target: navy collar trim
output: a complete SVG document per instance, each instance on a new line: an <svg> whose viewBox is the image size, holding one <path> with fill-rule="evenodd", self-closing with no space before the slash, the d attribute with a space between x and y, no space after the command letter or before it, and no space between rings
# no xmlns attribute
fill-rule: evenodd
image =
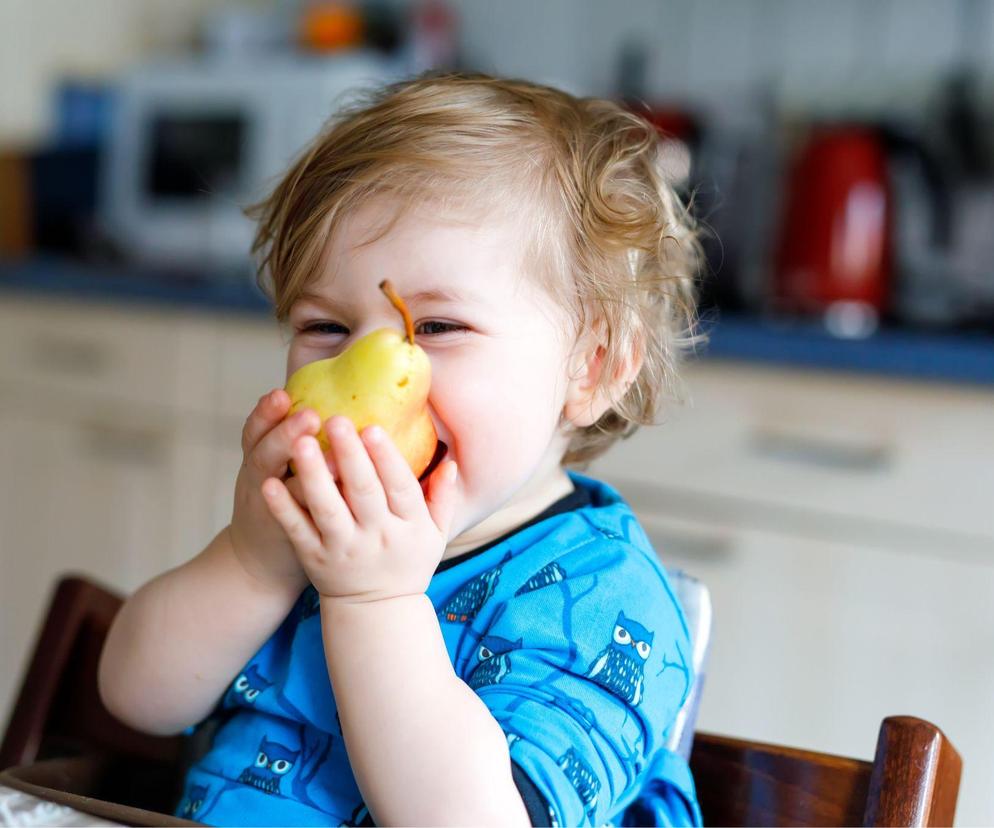
<svg viewBox="0 0 994 828"><path fill-rule="evenodd" d="M526 528L559 514L573 511L593 504L590 491L586 486L574 484L573 491L559 499L537 515L497 538L481 546L441 562L436 570L436 574L451 568L485 552Z"/></svg>

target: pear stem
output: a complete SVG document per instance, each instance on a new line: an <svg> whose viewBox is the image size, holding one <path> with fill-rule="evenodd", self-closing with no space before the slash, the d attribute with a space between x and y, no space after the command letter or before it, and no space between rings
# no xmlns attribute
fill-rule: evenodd
<svg viewBox="0 0 994 828"><path fill-rule="evenodd" d="M399 311L402 315L404 322L406 334L408 340L410 344L414 345L414 328L412 319L404 301L396 292L389 280L384 280L379 284L379 288L384 292L391 302Z"/></svg>

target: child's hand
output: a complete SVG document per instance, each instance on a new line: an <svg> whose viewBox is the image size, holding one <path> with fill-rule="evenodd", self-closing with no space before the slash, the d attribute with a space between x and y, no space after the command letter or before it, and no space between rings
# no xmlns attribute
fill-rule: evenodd
<svg viewBox="0 0 994 828"><path fill-rule="evenodd" d="M292 451L306 512L276 476L266 480L262 488L271 512L291 540L312 584L323 598L365 602L425 592L444 551L454 509L456 464L448 460L432 472L426 498L421 485L389 436L378 426L367 427L360 437L349 419L338 415L327 422L331 452L341 483L341 492L314 437L306 436L296 440Z"/></svg>
<svg viewBox="0 0 994 828"><path fill-rule="evenodd" d="M314 410L304 410L283 421L290 406L290 397L283 389L277 389L260 399L246 421L242 435L243 461L236 480L233 512L229 533L235 555L248 573L264 583L277 587L289 586L303 590L307 585L307 579L285 532L270 514L261 492L263 481L272 476L281 477L286 474L293 444L303 435L316 434L320 428L320 418ZM292 496L299 497L299 484L291 479Z"/></svg>

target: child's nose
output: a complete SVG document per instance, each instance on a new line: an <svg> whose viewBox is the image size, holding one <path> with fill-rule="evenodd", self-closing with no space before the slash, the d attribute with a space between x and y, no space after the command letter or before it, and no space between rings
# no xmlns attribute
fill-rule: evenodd
<svg viewBox="0 0 994 828"><path fill-rule="evenodd" d="M352 329L350 335L351 341L358 341L367 335L383 328L397 328L402 331L402 325L398 328L398 319L394 316L387 314L381 316L368 316L363 322Z"/></svg>

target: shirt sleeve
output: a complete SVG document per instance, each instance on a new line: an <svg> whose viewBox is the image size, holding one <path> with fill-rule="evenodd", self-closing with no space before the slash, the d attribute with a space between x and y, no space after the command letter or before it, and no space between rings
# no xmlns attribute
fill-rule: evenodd
<svg viewBox="0 0 994 828"><path fill-rule="evenodd" d="M600 825L617 816L637 795L651 761L664 749L665 737L692 685L691 649L685 620L661 568L625 541L598 538L557 558L537 572L520 573L517 581L504 578L496 607L463 676L505 730L513 764L528 779L548 808L548 822L538 822L521 783L515 778L535 825Z"/></svg>

